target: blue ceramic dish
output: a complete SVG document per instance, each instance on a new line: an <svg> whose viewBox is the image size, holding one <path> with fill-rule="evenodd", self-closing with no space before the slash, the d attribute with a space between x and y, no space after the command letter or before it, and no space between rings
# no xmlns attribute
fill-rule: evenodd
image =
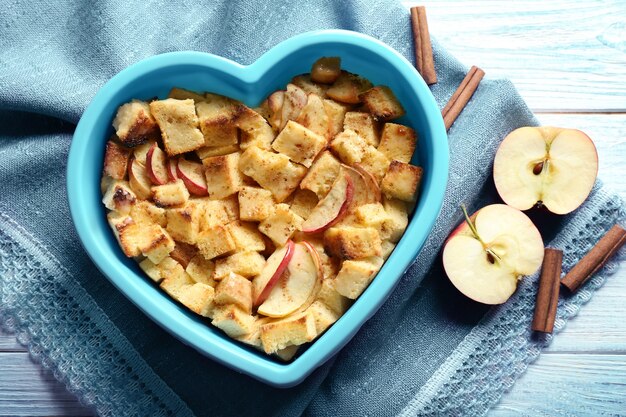
<svg viewBox="0 0 626 417"><path fill-rule="evenodd" d="M98 267L112 283L147 315L177 338L211 358L233 369L275 386L286 387L296 385L341 349L382 305L422 247L441 208L448 175L448 150L447 137L440 111L431 93L410 62L386 45L368 36L348 31L331 30L306 33L290 38L271 49L250 66L244 66L211 54L192 52L176 52L155 56L137 63L117 74L98 92L84 113L76 129L70 149L67 172L67 186L70 209L77 232L87 252ZM111 124L118 106L135 98L165 97L170 89L175 86L197 91L209 91L232 97L255 107L270 93L285 86L293 76L310 71L311 64L320 56L341 56L342 68L368 78L375 84L386 84L393 90L405 108L407 115L399 121L416 129L420 137L413 163L423 166L424 170L419 202L402 239L373 282L348 311L326 332L290 363L285 364L236 342L201 318L177 304L147 278L133 260L124 256L107 223L101 199L100 184L105 142L113 132Z"/></svg>

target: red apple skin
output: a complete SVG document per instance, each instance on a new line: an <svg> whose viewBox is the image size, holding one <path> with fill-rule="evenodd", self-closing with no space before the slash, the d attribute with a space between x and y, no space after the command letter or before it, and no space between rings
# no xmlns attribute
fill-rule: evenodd
<svg viewBox="0 0 626 417"><path fill-rule="evenodd" d="M323 232L337 223L348 213L348 209L353 199L354 192L354 188L353 181L347 173L346 175L347 186L346 189L346 197L338 213L335 218L328 223L320 227L313 229L303 229L302 232L310 234L314 234Z"/></svg>
<svg viewBox="0 0 626 417"><path fill-rule="evenodd" d="M200 196L200 197L209 195L206 186L197 183L181 168L181 164L177 162L176 168L178 177L183 180L184 183L190 193L196 196Z"/></svg>
<svg viewBox="0 0 626 417"><path fill-rule="evenodd" d="M470 229L469 228L465 219L449 234L448 238L445 241L443 247L447 244L450 239L462 231L466 229ZM479 211L475 212L470 216L470 219L473 223L478 213L478 212Z"/></svg>
<svg viewBox="0 0 626 417"><path fill-rule="evenodd" d="M174 182L179 178L177 174L177 170L178 160L176 159L169 159L167 163L167 171L169 182Z"/></svg>
<svg viewBox="0 0 626 417"><path fill-rule="evenodd" d="M150 148L146 156L146 167L148 175L153 184L158 185L162 185L168 182L168 178L159 178L155 169L154 165L155 161L153 159L156 147L158 147L156 141ZM167 166L167 161L166 164Z"/></svg>
<svg viewBox="0 0 626 417"><path fill-rule="evenodd" d="M254 303L254 309L258 308L267 299L271 292L274 287L278 282L287 268L292 257L294 252L295 244L292 240L288 240L286 244L287 249L283 258L278 267L266 285L257 298Z"/></svg>

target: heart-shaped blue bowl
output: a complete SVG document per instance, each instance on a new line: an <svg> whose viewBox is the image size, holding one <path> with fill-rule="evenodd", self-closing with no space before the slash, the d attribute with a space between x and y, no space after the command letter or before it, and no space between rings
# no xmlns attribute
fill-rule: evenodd
<svg viewBox="0 0 626 417"><path fill-rule="evenodd" d="M379 41L359 33L337 30L302 33L279 44L247 67L211 54L195 52L174 52L148 58L120 72L101 88L85 111L75 131L68 159L67 184L70 209L77 232L88 254L103 273L119 290L152 319L180 340L220 363L274 386L287 387L297 384L341 349L382 305L422 247L440 211L447 182L449 153L446 133L440 111L430 91L412 65L398 53ZM197 91L210 91L238 99L250 106L256 106L270 93L285 86L293 76L310 71L312 63L321 56L341 56L342 68L368 78L375 84L389 85L406 109L406 116L399 121L416 129L420 137L413 163L423 166L424 171L419 200L404 236L373 282L346 313L328 330L290 363L283 363L234 341L203 319L177 304L146 277L133 260L124 256L107 223L99 185L101 176L105 142L113 132L111 124L118 106L135 98L165 97L170 89L175 86Z"/></svg>

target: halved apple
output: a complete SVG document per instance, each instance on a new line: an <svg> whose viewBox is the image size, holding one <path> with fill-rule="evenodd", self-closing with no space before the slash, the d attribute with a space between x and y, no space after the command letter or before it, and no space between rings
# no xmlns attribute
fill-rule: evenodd
<svg viewBox="0 0 626 417"><path fill-rule="evenodd" d="M370 194L371 203L382 202L382 197L381 190L377 180L372 174L359 163L355 163L354 168L362 174L364 178L367 185L368 190Z"/></svg>
<svg viewBox="0 0 626 417"><path fill-rule="evenodd" d="M267 260L261 273L255 277L252 283L254 306L255 308L262 304L267 298L276 284L284 273L293 255L295 245L293 241L288 240L285 246L277 249L274 252Z"/></svg>
<svg viewBox="0 0 626 417"><path fill-rule="evenodd" d="M354 192L354 186L352 178L349 174L344 172L337 177L326 196L319 202L302 225L302 231L305 233L316 233L324 231L338 222L346 215L353 198Z"/></svg>
<svg viewBox="0 0 626 417"><path fill-rule="evenodd" d="M500 304L509 299L517 287L518 280L537 271L543 262L544 246L540 233L529 218L519 210L502 204L493 204L480 209L470 218L463 209L467 220L453 231L445 244L443 252L443 264L447 275L456 288L471 299L487 304Z"/></svg>
<svg viewBox="0 0 626 417"><path fill-rule="evenodd" d="M282 276L272 290L267 298L258 308L258 313L270 317L284 317L302 308L307 308L306 302L312 303L316 294L316 289L319 291L323 277L319 268L315 261L314 257L306 245L302 243L294 244L293 255L287 267Z"/></svg>
<svg viewBox="0 0 626 417"><path fill-rule="evenodd" d="M133 192L141 199L149 199L152 193L151 188L152 184L145 166L135 158L131 156L131 161L128 166L129 184Z"/></svg>
<svg viewBox="0 0 626 417"><path fill-rule="evenodd" d="M202 164L186 160L182 158L178 160L177 167L177 174L180 179L182 179L189 192L194 195L199 196L204 196L208 195L208 192L206 180L203 170Z"/></svg>
<svg viewBox="0 0 626 417"><path fill-rule="evenodd" d="M172 158L167 161L167 172L168 178L170 182L174 182L178 179L179 179L177 172L178 159L176 158Z"/></svg>
<svg viewBox="0 0 626 417"><path fill-rule="evenodd" d="M578 208L588 196L595 182L598 169L598 159L596 149L591 139L584 133L578 130L552 127L522 127L511 132L502 142L495 156L493 173L495 184L499 194L506 204L521 210L527 210L536 205L545 207L554 214L566 214Z"/></svg>
<svg viewBox="0 0 626 417"><path fill-rule="evenodd" d="M152 144L146 156L146 168L149 176L153 184L158 185L162 185L168 182L167 163L165 154L158 146L156 142Z"/></svg>

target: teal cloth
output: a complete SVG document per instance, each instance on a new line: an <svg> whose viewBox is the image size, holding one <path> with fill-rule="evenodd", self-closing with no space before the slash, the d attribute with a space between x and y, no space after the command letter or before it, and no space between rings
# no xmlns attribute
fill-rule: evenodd
<svg viewBox="0 0 626 417"><path fill-rule="evenodd" d="M449 133L450 179L442 212L422 251L387 302L342 351L299 386L285 390L272 388L213 362L168 335L125 299L95 268L80 245L69 216L65 193L65 165L73 129L93 95L112 75L143 58L168 51L189 50L211 52L247 65L280 41L298 33L323 28L347 28L375 36L412 60L408 11L395 1L258 1L172 2L153 0L134 3L118 0L91 2L14 1L0 9L0 301L0 323L30 349L32 355L83 401L102 416L298 416L482 415L495 403L551 339L532 336L530 329L537 276L526 278L508 304L490 309L466 299L453 288L442 271L439 252L446 235L461 221L460 202L473 209L498 200L491 178L491 165L498 142L512 129L537 123L509 81L486 78ZM625 218L621 201L597 185L585 205L568 216L537 217L546 243L565 250L564 267L567 271L612 223ZM439 82L431 90L442 108L467 71L435 42L434 51ZM557 332L616 266L610 263L577 294L561 298L556 326Z"/></svg>

